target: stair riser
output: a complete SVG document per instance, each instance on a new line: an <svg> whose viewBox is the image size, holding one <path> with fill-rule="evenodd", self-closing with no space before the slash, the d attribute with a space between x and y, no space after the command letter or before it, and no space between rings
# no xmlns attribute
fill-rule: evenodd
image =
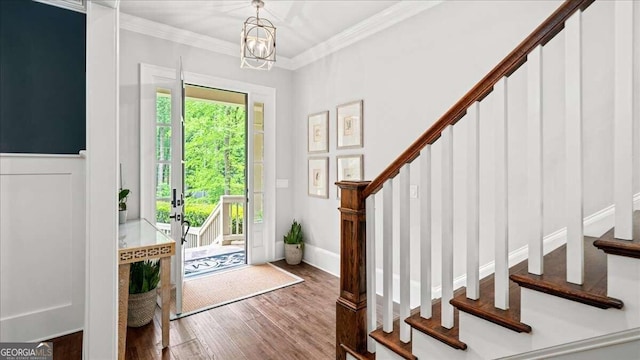
<svg viewBox="0 0 640 360"><path fill-rule="evenodd" d="M622 310L624 316L624 320L628 328L640 327L640 285L640 262L638 259L614 255L607 255L608 268L607 279L607 287L608 295L623 300L626 304Z"/></svg>
<svg viewBox="0 0 640 360"><path fill-rule="evenodd" d="M532 327L532 349L537 349L588 338L626 329L628 328L625 319L625 310L613 309L600 309L540 292L523 288L521 295L521 320Z"/></svg>
<svg viewBox="0 0 640 360"><path fill-rule="evenodd" d="M377 342L376 343L376 360L405 360L405 359L389 349L384 345Z"/></svg>
<svg viewBox="0 0 640 360"><path fill-rule="evenodd" d="M532 334L526 333L518 333L475 316L461 312L459 316L460 326L460 340L464 342L468 345L468 349L472 349L484 359L493 359L511 355L531 350Z"/></svg>
<svg viewBox="0 0 640 360"><path fill-rule="evenodd" d="M455 349L419 331L412 329L412 339L413 353L420 359L466 360L467 359L481 359L470 349L464 351ZM470 354L476 357L469 357Z"/></svg>

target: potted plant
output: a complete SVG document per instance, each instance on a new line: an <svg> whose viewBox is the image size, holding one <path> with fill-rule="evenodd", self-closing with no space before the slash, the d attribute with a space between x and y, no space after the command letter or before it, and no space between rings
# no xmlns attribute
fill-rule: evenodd
<svg viewBox="0 0 640 360"><path fill-rule="evenodd" d="M128 189L123 189L121 188L119 192L119 223L123 225L126 221L127 215L127 203L126 205L128 195L130 194L130 190Z"/></svg>
<svg viewBox="0 0 640 360"><path fill-rule="evenodd" d="M288 264L292 265L296 265L300 263L302 258L304 245L303 240L303 235L301 225L295 220L294 220L289 231L287 235L284 236L285 250L285 259Z"/></svg>
<svg viewBox="0 0 640 360"><path fill-rule="evenodd" d="M160 265L158 261L147 261L132 263L130 269L129 299L128 302L128 319L127 324L131 327L140 327L149 323L153 318L156 305L156 291L160 278Z"/></svg>

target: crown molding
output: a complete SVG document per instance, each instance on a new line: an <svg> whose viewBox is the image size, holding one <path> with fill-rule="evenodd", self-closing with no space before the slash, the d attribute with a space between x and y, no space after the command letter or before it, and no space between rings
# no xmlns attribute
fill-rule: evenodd
<svg viewBox="0 0 640 360"><path fill-rule="evenodd" d="M294 67L294 70L298 69L368 37L418 14L434 7L444 2L444 0L434 0L430 1L400 1L396 4L346 29L340 33L292 58Z"/></svg>
<svg viewBox="0 0 640 360"><path fill-rule="evenodd" d="M210 51L239 58L240 54L239 44L233 43L164 24L145 19L121 12L120 17L120 28L130 31L199 48ZM293 70L291 59L279 55L274 66L289 70Z"/></svg>
<svg viewBox="0 0 640 360"><path fill-rule="evenodd" d="M292 58L279 56L274 66L289 70L296 70L346 47L364 39L420 13L441 4L445 0L435 0L431 1L400 1L396 4L365 20L350 27L338 34ZM120 28L134 32L191 46L234 57L239 57L239 44L226 41L138 17L124 13L120 13Z"/></svg>

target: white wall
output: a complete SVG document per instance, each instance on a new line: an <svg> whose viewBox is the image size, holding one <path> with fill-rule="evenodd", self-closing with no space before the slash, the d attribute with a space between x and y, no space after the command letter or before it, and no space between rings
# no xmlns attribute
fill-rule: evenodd
<svg viewBox="0 0 640 360"><path fill-rule="evenodd" d="M293 145L290 139L293 135L291 129L292 72L275 67L269 72L240 69L238 58L219 54L177 43L136 33L126 30L121 30L120 82L121 86L120 107L120 157L123 164L124 186L132 190L128 205L130 218L138 218L140 208L140 163L139 140L140 136L139 103L139 62L171 68L176 68L181 55L185 71L276 88L277 103L276 126L277 130L276 149L276 179L291 179L292 175L291 155ZM283 257L281 237L288 229L292 216L292 188L277 189L276 204L276 248L276 258Z"/></svg>
<svg viewBox="0 0 640 360"><path fill-rule="evenodd" d="M373 179L412 142L560 5L560 1L451 1L440 5L294 72L293 113L295 130L294 175L294 210L304 227L307 241L316 252L339 253L339 216L335 185L330 186L329 200L307 197L306 116L324 110L330 110L329 172L331 185L336 181L336 155L364 153L365 180ZM584 93L585 189L584 211L585 217L612 204L612 140L613 10L611 2L596 2L584 13L584 62L585 86L590 88ZM564 40L561 34L545 47L544 89L545 143L544 173L545 235L564 227L564 84ZM509 78L510 192L510 249L514 250L526 245L526 237L518 236L525 228L526 160L526 86L524 68ZM493 255L493 156L491 108L493 94L481 104L481 265L489 262ZM336 151L335 105L364 98L364 149ZM454 236L457 248L463 247L465 239L465 150L464 145L466 125L464 119L455 127L455 189L456 227ZM434 144L434 209L439 209L439 146ZM415 239L412 246L412 263L418 264L418 245ZM464 256L456 259L456 275L464 271ZM412 183L417 185L419 168L417 162L412 168ZM438 211L435 212L434 238L439 238ZM414 221L411 238L417 239L418 227ZM640 89L640 81L636 72L636 89ZM412 207L417 211L417 200L412 200ZM439 253L439 245L435 245L434 256ZM635 194L640 187L636 176ZM415 270L411 278L418 279ZM436 268L440 260L434 258Z"/></svg>

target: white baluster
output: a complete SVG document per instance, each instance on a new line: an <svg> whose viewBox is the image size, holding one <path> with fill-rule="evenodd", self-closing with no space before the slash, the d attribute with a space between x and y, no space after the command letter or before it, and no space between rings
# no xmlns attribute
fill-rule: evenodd
<svg viewBox="0 0 640 360"><path fill-rule="evenodd" d="M615 6L615 19L614 23L615 43L615 58L614 117L615 138L614 145L614 185L615 207L615 237L619 239L633 240L633 136L634 132L633 125L633 72L634 43L633 38L633 1L616 1Z"/></svg>
<svg viewBox="0 0 640 360"><path fill-rule="evenodd" d="M393 231L392 227L393 221L393 181L390 179L383 184L383 315L383 331L389 333L393 331Z"/></svg>
<svg viewBox="0 0 640 360"><path fill-rule="evenodd" d="M441 325L446 328L451 329L454 325L454 311L453 306L449 303L453 296L453 126L449 125L442 132L440 141L442 142L442 229L442 286L441 309Z"/></svg>
<svg viewBox="0 0 640 360"><path fill-rule="evenodd" d="M366 200L366 262L367 284L367 332L370 333L377 329L377 321L376 312L377 308L376 287L376 263L375 258L376 254L375 213L375 195L370 195ZM375 354L375 340L367 336L368 351Z"/></svg>
<svg viewBox="0 0 640 360"><path fill-rule="evenodd" d="M508 309L509 305L509 288L508 239L508 131L507 104L508 95L507 78L503 77L494 87L496 112L495 165L495 279L495 288L494 299L495 307L504 310Z"/></svg>
<svg viewBox="0 0 640 360"><path fill-rule="evenodd" d="M565 92L566 156L566 191L567 253L567 281L576 284L582 284L584 276L583 199L583 174L582 113L582 40L581 11L578 11L565 22Z"/></svg>
<svg viewBox="0 0 640 360"><path fill-rule="evenodd" d="M411 340L411 328L404 320L409 317L410 313L410 223L410 165L406 164L400 169L399 178L399 221L400 243L399 241L400 261L399 267L400 273L400 305L399 309L400 321L400 341L407 343Z"/></svg>
<svg viewBox="0 0 640 360"><path fill-rule="evenodd" d="M527 104L528 108L527 123L528 147L527 151L528 161L528 209L529 213L528 270L531 274L543 275L543 168L542 135L543 131L542 110L542 46L537 46L528 56L527 64L528 100Z"/></svg>
<svg viewBox="0 0 640 360"><path fill-rule="evenodd" d="M469 126L467 144L467 219L467 281L466 294L467 298L475 300L479 299L479 123L480 119L479 102L475 102L467 111L466 119Z"/></svg>
<svg viewBox="0 0 640 360"><path fill-rule="evenodd" d="M420 157L421 174L420 175L420 187L421 191L420 202L420 238L421 244L420 248L421 290L421 304L420 313L423 318L432 318L432 281L431 258L432 205L431 202L431 145L427 145L421 152Z"/></svg>

